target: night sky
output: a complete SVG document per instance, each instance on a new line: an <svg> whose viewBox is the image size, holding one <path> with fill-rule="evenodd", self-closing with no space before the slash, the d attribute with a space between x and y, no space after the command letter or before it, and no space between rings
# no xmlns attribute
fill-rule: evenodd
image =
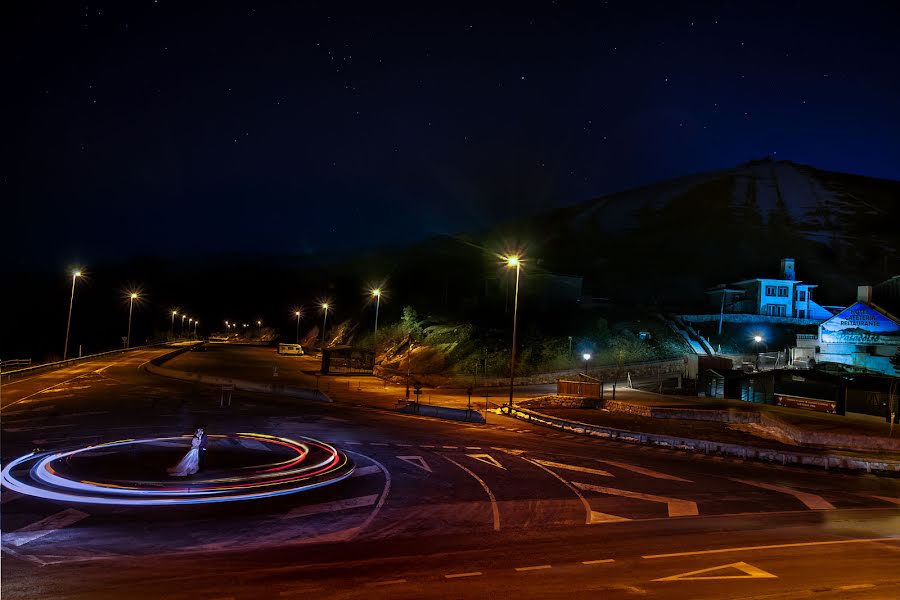
<svg viewBox="0 0 900 600"><path fill-rule="evenodd" d="M661 179L730 166L767 155L821 168L900 180L900 38L895 3L749 2L666 3L596 2L579 6L568 2L518 3L512 12L429 11L427 5L380 14L345 3L144 2L21 2L3 9L11 69L5 69L3 157L0 173L5 268L61 270L74 261L91 264L144 256L178 257L222 253L303 255L474 230L512 216L533 213Z"/></svg>

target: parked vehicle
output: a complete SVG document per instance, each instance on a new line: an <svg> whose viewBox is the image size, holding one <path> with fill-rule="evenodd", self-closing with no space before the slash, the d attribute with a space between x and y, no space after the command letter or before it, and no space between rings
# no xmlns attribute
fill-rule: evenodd
<svg viewBox="0 0 900 600"><path fill-rule="evenodd" d="M278 354L287 355L304 355L304 352L300 344L290 344L280 343L277 350Z"/></svg>

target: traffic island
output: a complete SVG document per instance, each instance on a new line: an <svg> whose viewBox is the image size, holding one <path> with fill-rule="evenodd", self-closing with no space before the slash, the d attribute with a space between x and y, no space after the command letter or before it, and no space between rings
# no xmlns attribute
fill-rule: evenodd
<svg viewBox="0 0 900 600"><path fill-rule="evenodd" d="M52 452L33 452L10 462L2 471L2 483L6 488L34 497L74 503L151 506L227 502L259 499L305 491L341 481L352 474L355 464L342 452L327 443L304 437L290 439L255 433L234 433L210 436L203 471L184 477L171 476L168 472L191 448L192 436L165 437L123 440Z"/></svg>

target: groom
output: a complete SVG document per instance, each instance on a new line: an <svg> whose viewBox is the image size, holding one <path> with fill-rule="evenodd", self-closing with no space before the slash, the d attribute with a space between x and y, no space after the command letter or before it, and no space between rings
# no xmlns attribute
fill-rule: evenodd
<svg viewBox="0 0 900 600"><path fill-rule="evenodd" d="M204 471L205 465L205 456L208 444L208 436L203 426L198 426L197 431L200 437L200 442L198 448L198 472Z"/></svg>

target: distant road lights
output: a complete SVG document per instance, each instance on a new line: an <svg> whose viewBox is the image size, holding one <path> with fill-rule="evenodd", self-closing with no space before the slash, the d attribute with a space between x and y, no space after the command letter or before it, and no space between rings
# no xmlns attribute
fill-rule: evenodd
<svg viewBox="0 0 900 600"><path fill-rule="evenodd" d="M513 404L515 365L516 347L517 311L521 258L517 255L510 255L505 257L507 267L515 267L516 271L516 281L514 301L513 329L510 366L510 378L509 405L511 409Z"/></svg>
<svg viewBox="0 0 900 600"><path fill-rule="evenodd" d="M126 349L130 348L130 337L132 321L132 317L134 301L139 298L139 294L135 292L129 293L129 313L127 334L126 339L126 343L125 345Z"/></svg>
<svg viewBox="0 0 900 600"><path fill-rule="evenodd" d="M82 276L82 272L79 270L72 271L72 285L70 299L70 304L68 314L63 359L64 361L67 357L68 345L69 341L70 329L74 297L75 285L77 278Z"/></svg>
<svg viewBox="0 0 900 600"><path fill-rule="evenodd" d="M324 311L323 328L322 330L321 343L322 348L324 349L325 341L325 333L327 322L327 318L329 307L329 302L324 302L321 306Z"/></svg>

